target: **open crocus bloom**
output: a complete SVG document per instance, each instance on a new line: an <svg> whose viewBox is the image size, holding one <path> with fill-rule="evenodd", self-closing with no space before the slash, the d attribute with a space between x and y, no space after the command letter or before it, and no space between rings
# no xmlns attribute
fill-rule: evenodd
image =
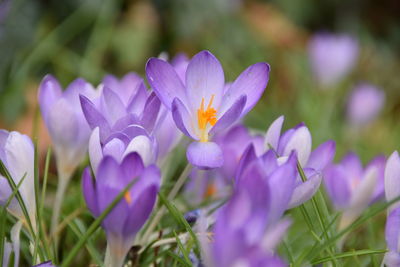
<svg viewBox="0 0 400 267"><path fill-rule="evenodd" d="M232 83L228 89L224 91L225 85L224 74L221 64L209 51L202 51L194 56L189 63L185 75L185 82L184 84L174 68L168 62L155 58L150 59L146 66L146 75L151 86L164 105L171 110L176 126L187 136L196 141L188 146L187 157L190 163L202 169L208 169L222 166L223 162L222 151L216 143L210 141L211 136L215 133L226 128L249 111L257 102L261 96L267 84L269 76L269 65L265 63L257 63L248 68Z"/></svg>
<svg viewBox="0 0 400 267"><path fill-rule="evenodd" d="M379 156L372 160L364 170L360 159L353 153L348 153L339 164L329 166L326 170L324 180L327 191L328 194L337 209L344 211L341 222L340 227L344 228L352 222L373 202L383 197L384 191L384 175L385 157Z"/></svg>
<svg viewBox="0 0 400 267"><path fill-rule="evenodd" d="M310 131L303 122L295 127L288 130L281 135L281 131L284 120L284 116L281 116L271 124L265 135L264 144L264 148L266 152L263 157L265 158L269 151L273 151L278 158L280 162L285 161L292 151L296 151L299 163L303 169L308 180L304 182L301 179L300 175L297 176L297 185L290 204L289 207L294 207L299 205L310 199L318 189L321 182L324 170L333 159L335 152L335 142L330 140L322 144L312 151L312 139ZM271 153L269 157L273 157Z"/></svg>

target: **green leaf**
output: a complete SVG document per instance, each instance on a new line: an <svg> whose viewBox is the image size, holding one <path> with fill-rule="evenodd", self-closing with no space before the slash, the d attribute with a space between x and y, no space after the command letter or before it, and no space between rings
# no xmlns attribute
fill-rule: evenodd
<svg viewBox="0 0 400 267"><path fill-rule="evenodd" d="M160 200L166 207L170 213L178 223L185 227L186 231L190 234L195 243L195 245L194 249L196 254L200 256L199 248L200 248L198 239L196 235L182 214L175 206L175 205L168 201L165 197L161 192L158 193Z"/></svg>
<svg viewBox="0 0 400 267"><path fill-rule="evenodd" d="M311 262L312 265L314 265L322 263L331 261L334 259L344 258L357 256L368 255L387 253L387 250L372 250L366 249L364 250L360 250L335 254L335 258L330 257L330 256L318 259Z"/></svg>
<svg viewBox="0 0 400 267"><path fill-rule="evenodd" d="M190 266L191 265L191 261L190 261L188 253L178 236L174 230L173 233L177 242L179 248L182 253L184 259L186 263L186 264Z"/></svg>

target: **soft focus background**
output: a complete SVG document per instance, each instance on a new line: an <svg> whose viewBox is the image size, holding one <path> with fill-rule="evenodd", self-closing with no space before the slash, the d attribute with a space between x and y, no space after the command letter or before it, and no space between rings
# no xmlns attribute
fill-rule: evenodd
<svg viewBox="0 0 400 267"><path fill-rule="evenodd" d="M286 116L285 129L292 127L301 122L305 122L313 135L314 147L325 140L334 139L337 143L337 160L349 150L355 150L365 162L380 153L387 155L399 147L400 137L400 2L396 0L375 1L371 0L296 0L247 1L233 0L85 0L2 0L0 4L0 127L18 131L34 136L39 133L43 154L49 142L43 127L33 128L38 117L36 96L39 83L45 74L52 73L65 86L77 77L82 77L97 86L106 72L121 76L131 70L143 75L146 61L149 57L163 55L171 58L181 51L191 56L203 49L209 50L222 62L227 80L231 81L249 65L261 61L266 61L271 64L270 82L262 99L246 119L245 124L263 132L275 118L282 114ZM354 65L343 78L327 88L318 83L311 67L309 53L309 42L313 35L321 32L351 35L359 45L359 52ZM356 124L348 118L348 103L353 88L361 84L370 84L384 92L384 101L376 116L361 124ZM375 234L368 242L385 247L381 229L361 229ZM362 97L358 105L367 110L375 99L369 100ZM350 242L348 246L358 247Z"/></svg>

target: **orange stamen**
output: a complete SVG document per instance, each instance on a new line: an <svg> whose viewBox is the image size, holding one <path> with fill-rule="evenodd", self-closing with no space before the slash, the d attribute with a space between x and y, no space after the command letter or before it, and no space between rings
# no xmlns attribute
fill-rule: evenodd
<svg viewBox="0 0 400 267"><path fill-rule="evenodd" d="M125 193L124 196L125 199L128 204L131 204L132 202L132 200L130 192L129 191Z"/></svg>
<svg viewBox="0 0 400 267"><path fill-rule="evenodd" d="M211 107L214 99L214 95L212 95L205 111L204 108L204 99L203 97L201 102L200 107L197 111L198 119L198 126L201 131L201 136L200 141L203 142L207 142L208 140L208 135L206 132L206 128L208 123L212 126L216 125L217 120L216 115L217 111L213 108Z"/></svg>

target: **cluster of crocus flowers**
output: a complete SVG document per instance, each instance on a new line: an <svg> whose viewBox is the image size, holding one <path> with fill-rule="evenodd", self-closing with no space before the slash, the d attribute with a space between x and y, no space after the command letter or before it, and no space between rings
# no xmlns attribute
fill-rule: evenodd
<svg viewBox="0 0 400 267"><path fill-rule="evenodd" d="M237 174L235 189L229 201L218 213L213 229L214 235L209 258L210 266L285 266L284 262L275 254L275 248L285 233L291 222L281 218L289 203L294 187L297 170L297 159L294 152L285 163L278 167L276 158L271 158L271 166L277 164L273 167L267 168L259 161L248 162L244 158L245 165L241 164ZM279 182L281 186L277 187Z"/></svg>
<svg viewBox="0 0 400 267"><path fill-rule="evenodd" d="M188 64L185 75L185 82L180 78L174 67L164 60L153 58L149 60L146 66L146 73L148 81L163 104L171 111L176 125L185 135L194 140L187 149L187 158L191 164L201 169L211 169L223 166L223 157L221 148L215 142L211 141L212 135L227 128L233 123L245 115L257 102L261 96L268 82L269 74L269 65L265 63L258 63L248 67L231 85L225 85L224 74L221 64L209 51L202 51L194 56Z"/></svg>

